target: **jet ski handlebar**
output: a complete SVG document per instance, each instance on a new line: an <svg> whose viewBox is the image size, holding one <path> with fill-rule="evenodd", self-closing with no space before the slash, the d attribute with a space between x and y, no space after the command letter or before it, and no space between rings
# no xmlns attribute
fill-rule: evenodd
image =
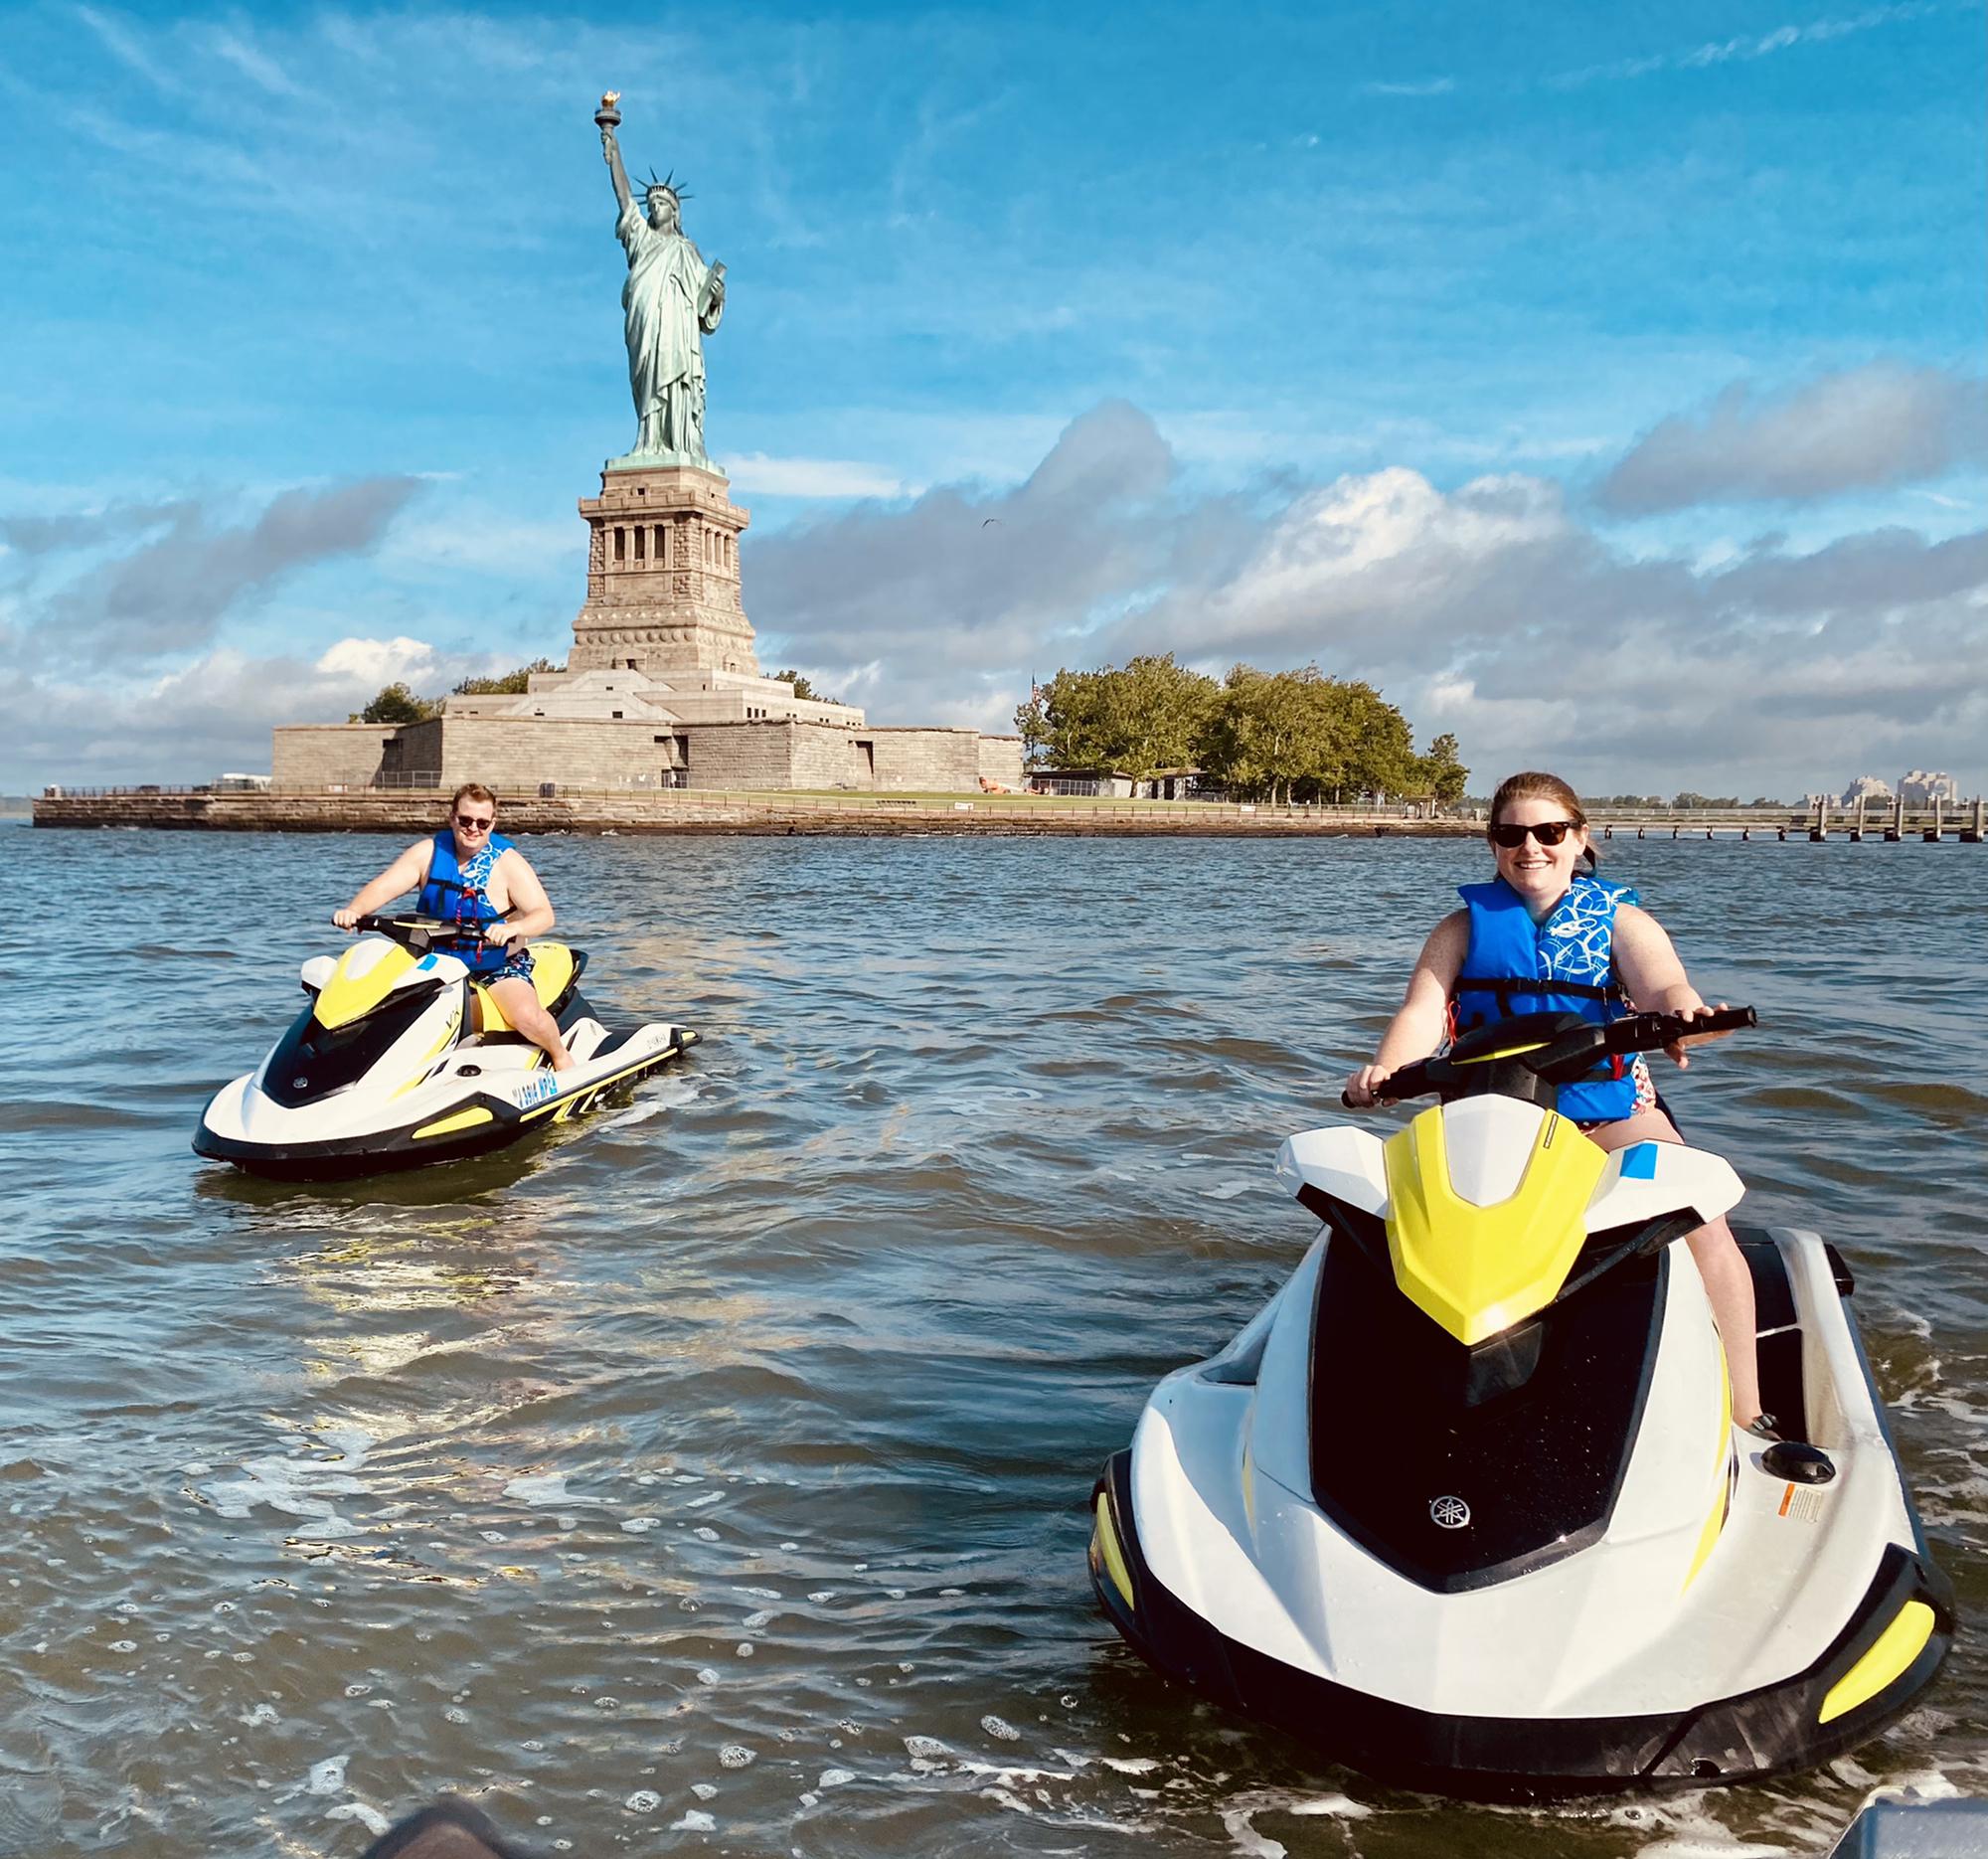
<svg viewBox="0 0 1988 1859"><path fill-rule="evenodd" d="M357 919L353 928L358 931L378 933L417 954L426 954L437 941L481 940L480 930L473 926L415 916L394 917L366 914Z"/></svg>
<svg viewBox="0 0 1988 1859"><path fill-rule="evenodd" d="M1542 1080L1558 1085L1570 1083L1591 1069L1597 1059L1662 1049L1682 1039L1754 1027L1758 1019L1752 1007L1719 1008L1689 1017L1679 1014L1637 1013L1600 1028L1571 1015L1530 1015L1513 1017L1464 1035L1447 1054L1407 1065L1388 1077L1375 1101L1385 1103L1428 1095L1453 1096L1484 1080L1492 1067L1502 1064L1520 1065ZM1340 1097L1344 1107L1359 1108L1348 1096Z"/></svg>

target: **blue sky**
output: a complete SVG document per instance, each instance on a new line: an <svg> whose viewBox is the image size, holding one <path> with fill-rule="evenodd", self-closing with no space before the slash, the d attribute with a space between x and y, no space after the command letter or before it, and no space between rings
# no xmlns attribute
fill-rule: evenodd
<svg viewBox="0 0 1988 1859"><path fill-rule="evenodd" d="M579 497L632 434L616 301L623 267L591 108L617 87L630 166L678 171L690 234L729 267L726 323L708 345L710 444L753 514L743 569L766 664L798 663L884 721L1006 722L1034 673L1161 648L1218 669L1240 657L1373 678L1426 736L1450 728L1483 773L1546 760L1591 788L1786 792L1932 764L1982 786L1988 586L1983 11L1977 1L1715 4L734 10L678 13L14 6L0 45L0 787L264 767L269 723L341 714L392 674L438 689L466 670L564 650L582 588Z"/></svg>

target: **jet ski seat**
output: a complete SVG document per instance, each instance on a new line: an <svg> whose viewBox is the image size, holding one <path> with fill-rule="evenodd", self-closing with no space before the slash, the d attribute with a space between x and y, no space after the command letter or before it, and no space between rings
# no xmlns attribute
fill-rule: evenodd
<svg viewBox="0 0 1988 1859"><path fill-rule="evenodd" d="M553 1011L572 987L578 971L578 962L573 950L563 943L546 941L532 943L533 980L540 1003ZM514 1030L485 985L472 982L477 1005L479 1031L486 1036Z"/></svg>

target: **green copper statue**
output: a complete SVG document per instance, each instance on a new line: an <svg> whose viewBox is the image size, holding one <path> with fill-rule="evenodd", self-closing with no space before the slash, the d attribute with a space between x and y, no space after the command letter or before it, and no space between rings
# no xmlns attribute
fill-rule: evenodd
<svg viewBox="0 0 1988 1859"><path fill-rule="evenodd" d="M719 328L725 295L723 263L707 264L696 247L681 231L680 208L685 196L668 177L650 180L638 210L616 142L618 92L608 92L595 116L619 211L615 232L627 254L628 274L622 293L630 384L639 423L634 449L609 465L682 464L712 469L704 441L705 378L701 337Z"/></svg>

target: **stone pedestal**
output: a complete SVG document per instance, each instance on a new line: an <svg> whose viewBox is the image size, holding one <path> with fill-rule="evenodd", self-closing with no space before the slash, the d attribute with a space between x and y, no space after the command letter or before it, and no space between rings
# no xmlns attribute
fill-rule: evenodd
<svg viewBox="0 0 1988 1859"><path fill-rule="evenodd" d="M718 471L683 465L624 465L618 460L602 472L600 495L578 502L590 530L586 600L575 619L575 643L568 663L571 671L627 668L666 679L670 673L724 671L759 676L751 627L743 610L737 540L749 521L747 512L730 501L728 480Z"/></svg>

